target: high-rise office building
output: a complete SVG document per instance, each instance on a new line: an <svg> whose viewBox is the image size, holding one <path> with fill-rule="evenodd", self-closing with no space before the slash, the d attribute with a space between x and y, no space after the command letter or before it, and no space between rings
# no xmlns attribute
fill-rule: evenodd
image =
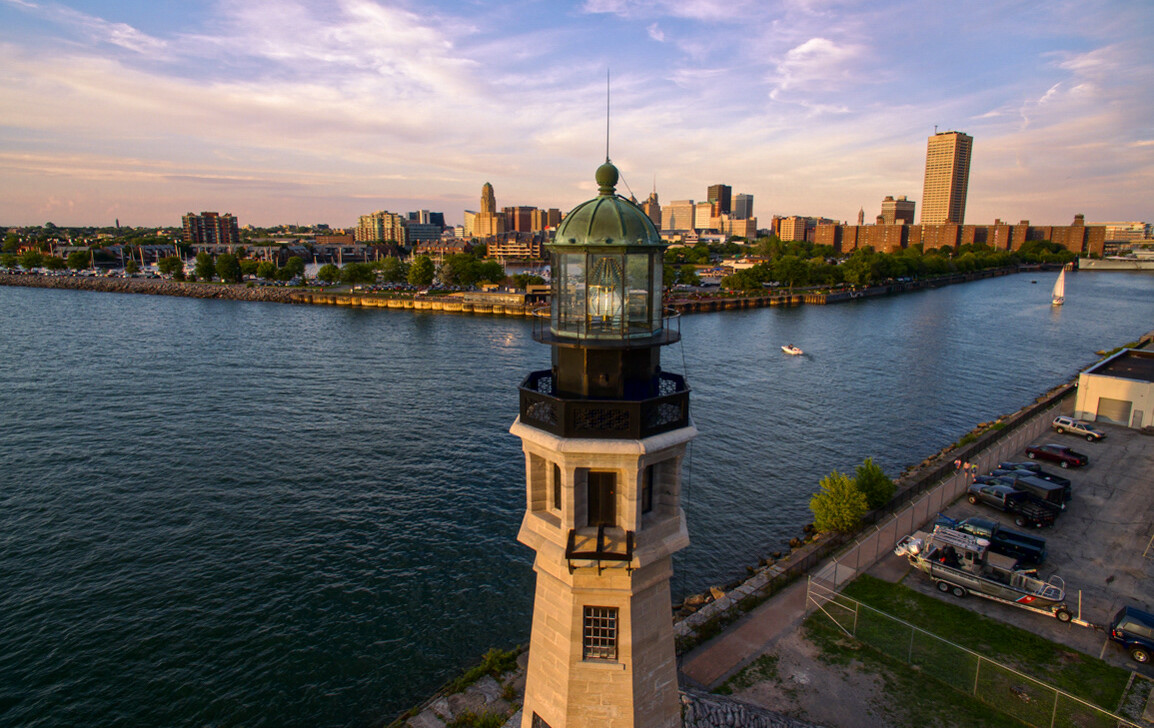
<svg viewBox="0 0 1154 728"><path fill-rule="evenodd" d="M727 214L731 213L731 195L732 189L730 186L722 184L711 185L707 189L707 200L712 206L711 217L718 217L723 214Z"/></svg>
<svg viewBox="0 0 1154 728"><path fill-rule="evenodd" d="M694 229L701 230L716 230L719 226L720 216L714 213L716 203L706 202L698 202L696 206L694 221Z"/></svg>
<svg viewBox="0 0 1154 728"><path fill-rule="evenodd" d="M740 193L734 198L734 203L731 217L736 220L747 220L753 218L753 195Z"/></svg>
<svg viewBox="0 0 1154 728"><path fill-rule="evenodd" d="M663 230L694 230L695 204L693 200L677 200L669 203L663 211Z"/></svg>
<svg viewBox="0 0 1154 728"><path fill-rule="evenodd" d="M654 224L658 230L662 230L662 211L658 196L655 189L648 197L646 201L640 205L641 208Z"/></svg>
<svg viewBox="0 0 1154 728"><path fill-rule="evenodd" d="M902 224L914 224L916 203L907 200L906 196L901 196L896 199L888 194L882 201L881 216L883 223L887 225Z"/></svg>
<svg viewBox="0 0 1154 728"><path fill-rule="evenodd" d="M921 220L921 224L963 223L964 220L973 138L961 132L949 131L936 134L928 138Z"/></svg>
<svg viewBox="0 0 1154 728"><path fill-rule="evenodd" d="M480 202L481 210L473 216L472 235L482 238L502 233L506 231L506 219L504 213L497 212L494 189L490 183L483 184Z"/></svg>

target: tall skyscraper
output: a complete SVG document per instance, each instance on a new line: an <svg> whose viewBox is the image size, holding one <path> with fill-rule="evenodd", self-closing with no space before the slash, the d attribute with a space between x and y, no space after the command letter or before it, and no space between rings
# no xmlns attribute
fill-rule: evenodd
<svg viewBox="0 0 1154 728"><path fill-rule="evenodd" d="M483 238L502 233L506 231L506 219L504 213L497 213L494 189L490 183L483 184L480 202L481 210L474 216L472 234L477 237Z"/></svg>
<svg viewBox="0 0 1154 728"><path fill-rule="evenodd" d="M753 218L753 195L740 193L734 198L734 203L732 213L733 218L739 220L747 220Z"/></svg>
<svg viewBox="0 0 1154 728"><path fill-rule="evenodd" d="M482 187L481 200L481 213L489 213L491 214L496 212L496 205L494 189L490 183L486 182Z"/></svg>
<svg viewBox="0 0 1154 728"><path fill-rule="evenodd" d="M972 149L972 137L960 132L949 131L935 134L928 139L921 219L921 224L964 223L965 209Z"/></svg>
<svg viewBox="0 0 1154 728"><path fill-rule="evenodd" d="M711 217L718 217L723 214L729 214L731 211L731 195L732 189L730 186L722 184L711 185L707 189L707 200L712 206L712 212Z"/></svg>

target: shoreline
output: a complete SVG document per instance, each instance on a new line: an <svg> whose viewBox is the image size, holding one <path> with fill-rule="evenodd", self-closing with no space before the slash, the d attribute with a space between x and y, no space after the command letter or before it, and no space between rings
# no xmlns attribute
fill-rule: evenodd
<svg viewBox="0 0 1154 728"><path fill-rule="evenodd" d="M510 302L510 294L495 294L492 301L477 301L477 297L485 294L469 294L470 301L457 294L439 296L393 295L292 287L174 281L165 279L93 277L0 273L0 285L70 290L176 296L193 298L315 305L327 305L488 315L531 316L538 305ZM776 293L756 296L708 297L681 297L667 301L666 305L681 314L700 313L782 306L825 305L918 291L1018 273L1017 268L1000 268L966 273L957 273L935 278L890 283L857 289L823 292Z"/></svg>

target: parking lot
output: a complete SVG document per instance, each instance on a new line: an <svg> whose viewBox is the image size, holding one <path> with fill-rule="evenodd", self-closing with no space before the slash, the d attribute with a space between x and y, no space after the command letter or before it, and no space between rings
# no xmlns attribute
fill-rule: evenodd
<svg viewBox="0 0 1154 728"><path fill-rule="evenodd" d="M1107 434L1105 439L1092 443L1069 434L1060 435L1051 430L1034 440L1033 444L1059 443L1089 455L1088 466L1063 470L1055 463L1041 463L1046 470L1066 476L1073 482L1073 499L1053 527L1031 531L1047 539L1048 559L1037 571L1045 579L1054 574L1064 578L1069 608L1095 628L1060 623L1057 619L971 596L966 598L967 605L978 612L1018 626L1114 664L1154 678L1154 664L1138 665L1120 646L1107 640L1105 628L1120 608L1128 604L1154 613L1154 460L1154 438L1121 426L1095 425ZM1008 528L1018 530L1010 515L961 499L944 512L957 519L973 516L995 519ZM910 569L902 582L914 589L946 599L955 599L938 592L926 576ZM901 557L889 556L876 569L893 575ZM1024 450L1018 460L1026 460Z"/></svg>

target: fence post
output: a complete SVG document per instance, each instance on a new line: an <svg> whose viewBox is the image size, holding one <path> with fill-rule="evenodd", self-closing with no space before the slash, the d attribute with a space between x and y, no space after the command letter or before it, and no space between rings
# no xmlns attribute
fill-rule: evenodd
<svg viewBox="0 0 1154 728"><path fill-rule="evenodd" d="M912 653L914 638L917 630L911 627L911 634L908 653L907 663L912 665Z"/></svg>
<svg viewBox="0 0 1154 728"><path fill-rule="evenodd" d="M1056 721L1056 716L1060 694L1057 690L1054 690L1054 706L1051 721L1050 728L1054 728Z"/></svg>
<svg viewBox="0 0 1154 728"><path fill-rule="evenodd" d="M854 612L853 631L853 635L856 639L856 631L858 620L858 614L860 610L860 603L854 600Z"/></svg>
<svg viewBox="0 0 1154 728"><path fill-rule="evenodd" d="M978 656L978 660L975 671L975 679L974 683L973 692L974 697L977 697L978 693L978 686L980 671L980 667L983 660L982 656Z"/></svg>

